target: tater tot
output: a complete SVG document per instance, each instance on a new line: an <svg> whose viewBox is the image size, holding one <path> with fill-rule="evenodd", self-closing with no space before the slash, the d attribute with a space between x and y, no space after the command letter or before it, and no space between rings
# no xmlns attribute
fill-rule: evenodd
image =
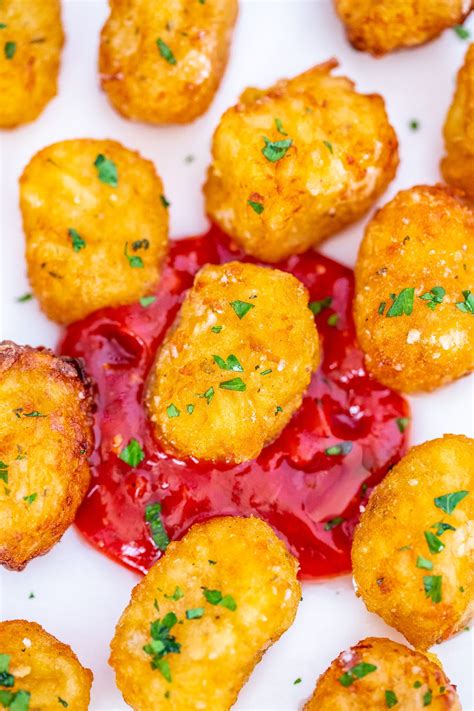
<svg viewBox="0 0 474 711"><path fill-rule="evenodd" d="M188 292L175 325L157 355L148 392L148 407L157 436L164 446L182 456L193 456L204 460L245 461L257 456L265 444L275 439L301 404L303 394L319 361L319 341L313 317L308 307L308 292L301 282L291 275L278 270L237 262L231 262L221 266L207 265L197 275L192 289Z"/></svg>
<svg viewBox="0 0 474 711"><path fill-rule="evenodd" d="M3 0L0 5L0 128L13 128L20 124L30 122L37 118L51 99L56 95L61 52L64 41L59 0Z"/></svg>
<svg viewBox="0 0 474 711"><path fill-rule="evenodd" d="M26 242L26 257L30 282L42 309L51 320L65 324L81 319L99 308L127 304L150 292L157 284L168 241L168 223L167 202L163 194L163 185L152 163L114 141L78 139L53 144L36 154L25 169L20 181L20 199Z"/></svg>
<svg viewBox="0 0 474 711"><path fill-rule="evenodd" d="M423 650L450 637L468 624L474 611L474 440L459 435L447 435L413 448L389 473L374 492L355 532L352 553L354 578L357 592L369 610L376 613L403 634L412 645Z"/></svg>
<svg viewBox="0 0 474 711"><path fill-rule="evenodd" d="M465 61L458 74L456 90L444 127L444 136L447 155L443 159L441 163L441 171L446 182L465 191L469 198L474 199L474 44L471 44L466 54Z"/></svg>
<svg viewBox="0 0 474 711"><path fill-rule="evenodd" d="M418 186L401 192L378 212L367 227L359 252L355 270L356 282L354 313L358 339L364 353L367 367L378 380L389 387L406 392L429 391L464 375L474 368L474 212L463 202L461 194L442 186Z"/></svg>
<svg viewBox="0 0 474 711"><path fill-rule="evenodd" d="M102 87L116 110L127 118L156 124L185 123L191 122L207 110L219 86L228 61L232 33L237 14L238 0L196 0L192 2L185 0L170 0L156 4L147 0L109 0L111 13L102 30L99 65Z"/></svg>
<svg viewBox="0 0 474 711"><path fill-rule="evenodd" d="M376 56L380 56L398 49L411 47L425 43L435 38L448 28L462 23L472 9L470 0L335 0L335 7L345 27L348 38L353 47Z"/></svg>
<svg viewBox="0 0 474 711"><path fill-rule="evenodd" d="M227 711L236 700L241 688L264 653L292 624L302 592L296 578L297 563L266 523L255 518L222 517L194 525L181 541L171 543L164 557L157 562L133 591L131 601L119 621L111 647L110 665L114 668L118 687L127 703L136 711L156 709Z"/></svg>
<svg viewBox="0 0 474 711"><path fill-rule="evenodd" d="M319 679L312 697L304 707L304 711L382 711L393 708L397 711L415 711L429 707L430 711L461 711L461 707L455 686L450 683L435 655L426 655L385 638L369 637L341 653Z"/></svg>
<svg viewBox="0 0 474 711"><path fill-rule="evenodd" d="M87 461L92 445L92 427L90 387L78 364L71 359L55 357L50 351L21 346L5 341L0 344L0 563L13 570L21 570L29 560L45 553L57 542L74 519L77 510L88 488L90 473Z"/></svg>
<svg viewBox="0 0 474 711"><path fill-rule="evenodd" d="M72 711L85 711L89 708L90 692L93 676L90 670L82 666L72 649L44 630L38 623L21 620L0 621L0 667L1 705L17 711L59 711L63 708L68 708Z"/></svg>
<svg viewBox="0 0 474 711"><path fill-rule="evenodd" d="M214 134L212 150L213 158L204 190L208 215L248 253L269 262L276 262L293 254L300 253L359 218L367 211L393 178L398 164L397 139L386 114L383 99L378 95L364 95L355 91L353 82L346 78L330 76L338 62L331 60L289 80L282 80L268 90L246 89L238 104L225 112Z"/></svg>

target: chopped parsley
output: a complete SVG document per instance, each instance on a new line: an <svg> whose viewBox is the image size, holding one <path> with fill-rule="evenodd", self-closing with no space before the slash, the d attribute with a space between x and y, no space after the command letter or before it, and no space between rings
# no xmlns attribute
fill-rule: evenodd
<svg viewBox="0 0 474 711"><path fill-rule="evenodd" d="M211 329L212 332L217 334L221 332L223 327L224 326L215 326L211 327Z"/></svg>
<svg viewBox="0 0 474 711"><path fill-rule="evenodd" d="M16 52L17 46L15 42L9 41L5 43L4 48L4 52L6 59L11 60L14 56Z"/></svg>
<svg viewBox="0 0 474 711"><path fill-rule="evenodd" d="M10 466L4 463L4 462L0 460L0 480L4 481L7 485L8 483L8 466Z"/></svg>
<svg viewBox="0 0 474 711"><path fill-rule="evenodd" d="M24 412L23 408L18 408L14 410L14 411L17 418L25 417L32 418L43 418L48 416L44 414L43 414L36 410L26 413Z"/></svg>
<svg viewBox="0 0 474 711"><path fill-rule="evenodd" d="M254 211L256 214L260 215L264 210L264 205L260 202L249 200L248 199L247 203Z"/></svg>
<svg viewBox="0 0 474 711"><path fill-rule="evenodd" d="M474 294L470 290L466 290L462 292L464 298L464 302L458 302L455 304L458 309L463 312L466 313L474 314Z"/></svg>
<svg viewBox="0 0 474 711"><path fill-rule="evenodd" d="M261 376L265 376L272 373L273 372L272 369L266 369L260 373Z"/></svg>
<svg viewBox="0 0 474 711"><path fill-rule="evenodd" d="M316 301L311 301L308 305L309 309L311 310L314 315L319 315L323 310L331 305L332 301L332 297L326 297Z"/></svg>
<svg viewBox="0 0 474 711"><path fill-rule="evenodd" d="M237 609L237 605L234 599L231 595L227 595L223 596L220 590L213 590L203 587L203 594L205 598L210 604L215 606L218 605L226 608L231 611L235 611Z"/></svg>
<svg viewBox="0 0 474 711"><path fill-rule="evenodd" d="M86 247L86 242L77 231L73 228L68 228L68 234L72 241L72 247L75 252L79 252Z"/></svg>
<svg viewBox="0 0 474 711"><path fill-rule="evenodd" d="M24 497L23 496L23 500L30 505L37 499L37 493L33 493Z"/></svg>
<svg viewBox="0 0 474 711"><path fill-rule="evenodd" d="M396 423L398 428L401 434L402 433L403 434L407 428L410 422L410 418L403 417L401 418L396 418Z"/></svg>
<svg viewBox="0 0 474 711"><path fill-rule="evenodd" d="M239 319L242 319L255 305L243 301L237 300L229 303L230 305Z"/></svg>
<svg viewBox="0 0 474 711"><path fill-rule="evenodd" d="M193 414L195 408L194 404L191 403L186 405L186 410L189 415Z"/></svg>
<svg viewBox="0 0 474 711"><path fill-rule="evenodd" d="M160 200L162 205L164 208L168 208L171 204L163 194L160 195Z"/></svg>
<svg viewBox="0 0 474 711"><path fill-rule="evenodd" d="M211 386L208 390L201 394L198 394L198 397L206 399L208 405L209 405L215 393L214 388Z"/></svg>
<svg viewBox="0 0 474 711"><path fill-rule="evenodd" d="M420 122L416 119L412 119L409 123L409 126L412 131L416 131L419 130L420 126Z"/></svg>
<svg viewBox="0 0 474 711"><path fill-rule="evenodd" d="M0 685L6 687L10 687L14 686L14 679L13 675L9 673L9 666L11 658L10 655L4 654L0 654Z"/></svg>
<svg viewBox="0 0 474 711"><path fill-rule="evenodd" d="M422 556L418 556L417 558L416 565L417 568L428 570L432 570L433 568L433 562L427 559Z"/></svg>
<svg viewBox="0 0 474 711"><path fill-rule="evenodd" d="M168 45L159 37L156 41L160 55L164 59L171 65L176 65L177 61L172 51Z"/></svg>
<svg viewBox="0 0 474 711"><path fill-rule="evenodd" d="M364 662L360 662L354 666L348 671L343 674L338 680L344 687L348 687L352 685L356 680L360 679L377 670L377 666L369 663Z"/></svg>
<svg viewBox="0 0 474 711"><path fill-rule="evenodd" d="M353 442L347 441L332 446L325 449L325 454L332 456L345 455L350 453L353 446Z"/></svg>
<svg viewBox="0 0 474 711"><path fill-rule="evenodd" d="M144 460L145 456L144 452L139 442L134 438L132 438L123 450L118 455L120 459L131 467L136 467Z"/></svg>
<svg viewBox="0 0 474 711"><path fill-rule="evenodd" d="M168 418L175 418L180 416L180 411L172 402L166 409L166 411Z"/></svg>
<svg viewBox="0 0 474 711"><path fill-rule="evenodd" d="M342 517L338 516L330 520L325 523L324 528L325 531L329 531L343 523L345 519Z"/></svg>
<svg viewBox="0 0 474 711"><path fill-rule="evenodd" d="M5 29L7 28L7 24L0 22L0 29Z"/></svg>
<svg viewBox="0 0 474 711"><path fill-rule="evenodd" d="M447 514L451 514L459 503L470 493L466 490L462 490L450 493L441 496L434 499L434 503L436 507L442 510Z"/></svg>
<svg viewBox="0 0 474 711"><path fill-rule="evenodd" d="M340 317L339 316L337 313L333 313L335 314L332 314L328 317L327 322L328 325L333 327L337 325L338 322Z"/></svg>
<svg viewBox="0 0 474 711"><path fill-rule="evenodd" d="M442 303L446 292L444 288L440 286L435 286L428 292L419 297L421 299L426 301L428 307L432 310L434 310L438 304Z"/></svg>
<svg viewBox="0 0 474 711"><path fill-rule="evenodd" d="M332 143L326 140L324 140L323 143L331 154L333 154L333 148Z"/></svg>
<svg viewBox="0 0 474 711"><path fill-rule="evenodd" d="M283 408L282 407L278 405L275 410L275 415L277 415L279 413L283 412Z"/></svg>
<svg viewBox="0 0 474 711"><path fill-rule="evenodd" d="M422 685L421 681L417 680L416 682L415 680L413 687L416 688L420 688Z"/></svg>
<svg viewBox="0 0 474 711"><path fill-rule="evenodd" d="M424 576L423 581L424 589L426 597L432 600L432 602L437 603L441 602L442 598L442 576L438 575L433 575L429 576Z"/></svg>
<svg viewBox="0 0 474 711"><path fill-rule="evenodd" d="M58 696L58 703L60 703L64 708L68 708L69 705L67 701Z"/></svg>
<svg viewBox="0 0 474 711"><path fill-rule="evenodd" d="M145 512L145 520L149 525L152 539L159 550L165 551L169 543L169 538L163 524L161 516L161 504L157 502L152 504L147 504Z"/></svg>
<svg viewBox="0 0 474 711"><path fill-rule="evenodd" d="M217 355L213 355L214 362L218 365L220 369L230 371L243 372L243 368L241 364L235 355L231 354L225 360Z"/></svg>
<svg viewBox="0 0 474 711"><path fill-rule="evenodd" d="M426 693L423 696L423 706L425 707L431 705L432 701L432 690L430 689L428 689Z"/></svg>
<svg viewBox="0 0 474 711"><path fill-rule="evenodd" d="M450 524L441 521L432 525L431 528L434 528L437 536L441 536L444 532L450 530L454 531L457 529Z"/></svg>
<svg viewBox="0 0 474 711"><path fill-rule="evenodd" d="M99 154L94 162L94 166L96 167L99 180L105 184L109 185L115 189L118 185L118 171L115 163L102 154Z"/></svg>
<svg viewBox="0 0 474 711"><path fill-rule="evenodd" d="M441 552L445 547L442 541L433 533L429 531L425 531L424 534L427 544L431 553L436 554Z"/></svg>
<svg viewBox="0 0 474 711"><path fill-rule="evenodd" d="M29 301L33 299L33 294L29 293L26 293L16 298L16 301L19 303L23 303Z"/></svg>
<svg viewBox="0 0 474 711"><path fill-rule="evenodd" d="M408 316L412 314L414 302L414 288L406 288L401 290L399 295L391 294L392 303L386 314L386 317L396 317L404 315Z"/></svg>
<svg viewBox="0 0 474 711"><path fill-rule="evenodd" d="M271 162L276 162L282 159L286 154L288 150L291 146L293 142L292 139L285 139L277 141L272 141L264 136L263 139L265 145L262 149L262 153L267 160Z"/></svg>
<svg viewBox="0 0 474 711"><path fill-rule="evenodd" d="M277 131L282 135L286 136L288 135L287 132L284 131L283 127L282 122L279 118L275 118L274 120Z"/></svg>
<svg viewBox="0 0 474 711"><path fill-rule="evenodd" d="M144 308L146 308L156 301L156 297L154 296L144 296L139 299L139 301L140 305Z"/></svg>
<svg viewBox="0 0 474 711"><path fill-rule="evenodd" d="M386 707L388 708L392 708L396 705L398 704L398 699L395 693L391 690L385 690L385 699Z"/></svg>
<svg viewBox="0 0 474 711"><path fill-rule="evenodd" d="M380 302L378 309L378 313L379 315L383 315L386 306L386 302L384 301L385 302Z"/></svg>
<svg viewBox="0 0 474 711"><path fill-rule="evenodd" d="M137 255L128 255L128 242L125 242L124 255L127 259L131 268L143 268L144 264L142 258Z"/></svg>
<svg viewBox="0 0 474 711"><path fill-rule="evenodd" d="M294 680L293 685L297 685L301 683L302 681L302 679L300 678L298 678Z"/></svg>
<svg viewBox="0 0 474 711"><path fill-rule="evenodd" d="M176 601L184 597L184 594L179 586L176 586L174 593L170 595L165 594L164 597L171 600Z"/></svg>
<svg viewBox="0 0 474 711"><path fill-rule="evenodd" d="M221 382L218 386L222 389L240 392L244 392L246 389L246 385L239 376L230 380Z"/></svg>
<svg viewBox="0 0 474 711"><path fill-rule="evenodd" d="M0 693L0 703L3 707L8 708L12 711L29 711L30 696L31 696L30 692L22 690L16 692L2 691Z"/></svg>
<svg viewBox="0 0 474 711"><path fill-rule="evenodd" d="M457 25L453 27L454 31L459 38L463 40L466 40L470 38L470 31L461 25Z"/></svg>
<svg viewBox="0 0 474 711"><path fill-rule="evenodd" d="M200 607L202 608L195 608L187 610L185 614L187 619L189 620L202 618L204 614L204 608Z"/></svg>
<svg viewBox="0 0 474 711"><path fill-rule="evenodd" d="M179 654L181 650L181 644L177 642L175 637L170 634L171 629L175 626L178 621L175 613L169 612L164 616L162 620L158 619L151 623L150 630L151 642L143 647L143 650L152 657L151 665L152 669L158 669L162 675L168 682L172 681L169 663L164 657L170 654Z"/></svg>

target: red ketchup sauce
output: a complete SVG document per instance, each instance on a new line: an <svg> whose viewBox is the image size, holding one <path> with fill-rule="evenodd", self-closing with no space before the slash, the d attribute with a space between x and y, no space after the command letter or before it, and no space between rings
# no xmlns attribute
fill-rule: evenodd
<svg viewBox="0 0 474 711"><path fill-rule="evenodd" d="M366 374L362 353L357 346L351 312L354 286L353 271L312 251L273 266L292 273L307 286L312 302L330 297L333 301L315 317L323 348L323 361L304 398L302 406L275 442L266 447L256 460L237 465L176 459L166 454L155 439L143 405L147 377L158 348L173 321L197 271L207 263L223 263L230 260L254 261L233 246L220 230L213 226L207 235L173 242L154 303L145 308L139 304L102 310L67 328L60 347L61 354L82 358L96 385L95 435L97 445L92 457L92 483L75 522L88 541L112 558L143 573L162 555L152 540L144 515L147 504L161 502L163 522L171 540L181 537L192 524L219 515L257 515L269 523L299 560L301 577L307 579L349 572L352 533L371 490L406 451L408 433L397 419L410 417L407 401ZM132 468L117 457L132 437L140 442L146 456L139 466ZM350 453L326 453L342 442L352 442Z"/></svg>

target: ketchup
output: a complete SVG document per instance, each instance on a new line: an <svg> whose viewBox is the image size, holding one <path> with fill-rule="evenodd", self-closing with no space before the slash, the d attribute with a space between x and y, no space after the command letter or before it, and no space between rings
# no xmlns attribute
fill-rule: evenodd
<svg viewBox="0 0 474 711"><path fill-rule="evenodd" d="M178 459L165 453L155 438L143 404L147 377L158 349L198 271L206 263L223 263L234 259L256 263L235 247L215 225L206 235L173 242L153 304L103 309L68 327L60 346L60 353L82 358L96 386L95 434L96 447L91 459L92 477L90 489L78 513L75 523L87 540L110 557L144 574L163 553L154 544L144 517L147 504L160 502L163 522L170 539L180 538L192 524L220 515L259 516L270 524L300 562L300 577L308 579L348 572L351 568L350 551L354 528L371 490L407 450L409 406L401 396L374 380L365 369L363 355L357 344L352 316L354 281L351 270L311 250L273 266L292 273L308 287L311 301L321 301L319 314L315 316L324 356L299 409L277 440L265 448L257 459L237 465ZM139 441L146 456L134 469L117 457L133 437Z"/></svg>

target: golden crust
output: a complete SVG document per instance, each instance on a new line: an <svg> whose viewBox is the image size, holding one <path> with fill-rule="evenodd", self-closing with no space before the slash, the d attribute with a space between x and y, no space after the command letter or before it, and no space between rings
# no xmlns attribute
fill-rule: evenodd
<svg viewBox="0 0 474 711"><path fill-rule="evenodd" d="M446 182L458 188L463 189L470 198L474 200L474 42L467 51L464 64L458 72L456 91L444 125L444 136L447 155L443 159L441 163L441 171Z"/></svg>
<svg viewBox="0 0 474 711"><path fill-rule="evenodd" d="M7 26L0 29L0 97L0 128L10 128L35 120L57 92L57 81L64 36L61 21L61 13L60 0L3 0L0 6L0 23Z"/></svg>
<svg viewBox="0 0 474 711"><path fill-rule="evenodd" d="M80 319L100 308L131 303L154 289L159 279L161 263L167 251L168 229L168 212L162 200L163 185L152 163L114 141L78 139L53 144L36 154L25 169L20 181L20 202L26 239L26 256L30 282L41 307L48 317L60 323L69 323ZM99 169L94 165L99 155L114 163L118 172L118 183L116 187L99 179ZM75 244L71 230L75 230L79 239Z"/></svg>
<svg viewBox="0 0 474 711"><path fill-rule="evenodd" d="M474 368L474 316L468 311L462 311L455 305L466 300L462 292L474 291L474 212L462 201L462 194L442 186L417 186L397 194L393 200L378 211L368 226L361 244L355 270L356 290L354 313L358 339L366 358L366 365L375 377L388 386L406 392L429 391L464 375ZM414 289L412 314L386 317L392 304L391 294L398 296L403 289ZM442 287L446 292L440 304L421 298L435 287Z"/></svg>
<svg viewBox="0 0 474 711"><path fill-rule="evenodd" d="M13 570L21 570L32 558L44 554L57 542L72 522L89 485L90 473L87 460L92 448L91 403L90 387L77 362L71 359L55 357L50 351L21 346L5 341L0 346L0 563Z"/></svg>
<svg viewBox="0 0 474 711"><path fill-rule="evenodd" d="M472 8L469 0L335 0L336 10L345 26L348 39L355 49L368 52L376 57L395 50L423 44L435 38L448 28L462 23Z"/></svg>
<svg viewBox="0 0 474 711"><path fill-rule="evenodd" d="M218 88L228 61L232 33L238 10L237 0L213 0L209 2L189 2L185 0L169 0L165 3L151 3L147 0L109 0L111 13L102 30L99 63L102 86L112 104L124 117L156 124L185 123L191 122L207 110ZM158 39L162 44L161 52L157 44Z"/></svg>
<svg viewBox="0 0 474 711"><path fill-rule="evenodd" d="M426 655L385 638L369 637L341 653L319 679L312 697L304 707L304 711L384 711L392 706L400 711L414 711L428 707L433 711L461 711L461 706L454 686L450 683L435 655ZM338 680L356 665L362 663L369 664L378 668L346 687Z"/></svg>
<svg viewBox="0 0 474 711"><path fill-rule="evenodd" d="M21 620L0 621L0 654L10 656L8 672L14 676L14 686L6 688L2 691L14 692L25 691L30 693L30 710L57 711L66 705L72 711L88 711L90 699L90 690L93 678L92 672L82 666L72 649L44 630L38 623Z"/></svg>
<svg viewBox="0 0 474 711"><path fill-rule="evenodd" d="M276 270L238 262L231 262L221 266L206 265L197 275L193 286L187 294L176 323L158 353L147 395L148 408L160 441L179 455L209 460L246 461L257 456L265 444L275 439L301 404L302 397L319 362L319 343L313 316L308 308L308 291L293 275ZM241 301L248 305L249 311L240 319L231 304ZM240 378L242 390L226 390L220 384ZM234 364L228 361L229 357L238 359ZM223 369L223 365L234 365L232 369Z"/></svg>
<svg viewBox="0 0 474 711"><path fill-rule="evenodd" d="M463 436L447 435L442 438L414 447L389 473L374 492L355 532L352 553L354 578L357 591L369 610L378 614L389 624L401 632L412 645L423 650L450 637L470 622L474 610L474 440ZM450 513L434 503L436 498L460 491L469 492ZM435 593L427 597L424 576L442 577L433 583L441 585L440 602ZM431 552L438 545L437 541L428 542L424 532L437 535L444 547L439 553ZM442 522L454 528L443 531L437 523Z"/></svg>
<svg viewBox="0 0 474 711"><path fill-rule="evenodd" d="M249 253L266 261L275 262L294 254L302 252L361 217L372 205L394 176L398 165L397 138L385 112L384 101L380 96L358 94L349 78L330 76L338 62L331 60L289 80L283 80L267 90L246 89L238 104L225 112L214 134L212 151L213 157L204 189L207 213ZM273 162L262 153L265 137L273 142L292 141L284 156Z"/></svg>
<svg viewBox="0 0 474 711"><path fill-rule="evenodd" d="M266 523L257 518L222 517L194 525L182 540L170 544L164 557L154 565L133 591L131 601L119 621L111 647L110 665L115 669L117 684L127 703L137 711L147 711L151 708L226 711L234 704L241 688L264 653L292 624L300 600L301 590L296 578L297 563ZM181 647L180 653L169 653L163 658L169 662L171 682L151 666L151 656L144 652L143 646L150 642L150 623L173 611L181 623L171 629ZM237 609L209 603L204 596L204 589L222 592L222 596L231 596ZM187 619L186 610L202 609L202 618Z"/></svg>

